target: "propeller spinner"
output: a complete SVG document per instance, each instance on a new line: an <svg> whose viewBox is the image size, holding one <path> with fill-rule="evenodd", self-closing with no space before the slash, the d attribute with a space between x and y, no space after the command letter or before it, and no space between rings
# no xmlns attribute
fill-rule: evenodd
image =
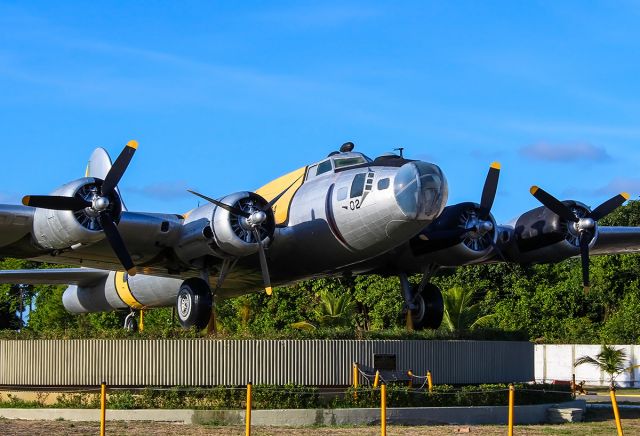
<svg viewBox="0 0 640 436"><path fill-rule="evenodd" d="M126 145L114 163L104 179L98 184L91 200L79 197L49 196L32 195L23 197L22 203L27 206L49 209L76 212L84 209L89 215L97 217L104 231L107 240L126 271L132 276L136 274L137 270L116 225L117 216L113 216L109 208L111 202L110 198L114 195L116 188L132 159L139 144L134 140L130 140Z"/></svg>
<svg viewBox="0 0 640 436"><path fill-rule="evenodd" d="M531 186L530 193L547 208L569 223L570 231L577 233L580 249L582 273L584 291L587 292L590 288L590 277L589 246L596 234L597 221L605 217L623 204L630 197L628 193L621 193L611 198L583 216L578 215L564 203L542 189L536 186Z"/></svg>

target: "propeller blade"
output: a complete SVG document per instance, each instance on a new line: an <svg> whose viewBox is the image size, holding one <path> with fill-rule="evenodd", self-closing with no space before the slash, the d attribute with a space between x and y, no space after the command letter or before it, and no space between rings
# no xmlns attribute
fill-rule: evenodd
<svg viewBox="0 0 640 436"><path fill-rule="evenodd" d="M589 255L589 245L591 238L588 234L584 233L580 236L580 246L581 262L583 282L584 292L588 293L590 289L590 274L589 270L590 266Z"/></svg>
<svg viewBox="0 0 640 436"><path fill-rule="evenodd" d="M265 205L262 209L262 211L266 211L272 208L275 203L292 187L299 181L302 176L300 176L284 190L275 197Z"/></svg>
<svg viewBox="0 0 640 436"><path fill-rule="evenodd" d="M22 202L25 206L37 207L46 209L61 210L67 210L74 211L81 210L92 205L92 203L81 198L60 196L44 196L37 195L33 196L27 196L23 197Z"/></svg>
<svg viewBox="0 0 640 436"><path fill-rule="evenodd" d="M244 217L245 218L250 218L251 214L240 209L234 206L228 205L220 201L214 199L205 195L201 194L191 190L186 190L189 192L214 204L217 206L222 208L235 215Z"/></svg>
<svg viewBox="0 0 640 436"><path fill-rule="evenodd" d="M597 207L590 213L589 217L597 221L609 214L622 205L626 201L630 198L628 193L623 192L611 198L603 203Z"/></svg>
<svg viewBox="0 0 640 436"><path fill-rule="evenodd" d="M578 222L579 220L571 210L563 203L542 189L536 186L532 186L530 189L530 193L546 207L553 212L563 219L573 222Z"/></svg>
<svg viewBox="0 0 640 436"><path fill-rule="evenodd" d="M497 190L501 166L499 162L493 162L491 165L485 181L481 198L479 218L482 220L487 220L494 202Z"/></svg>
<svg viewBox="0 0 640 436"><path fill-rule="evenodd" d="M114 252L129 275L133 276L138 272L121 236L111 216L105 213L100 215L100 222L104 230L107 239Z"/></svg>
<svg viewBox="0 0 640 436"><path fill-rule="evenodd" d="M110 169L106 176L101 189L102 196L109 196L116 187L124 174L138 146L137 141L131 140L126 145Z"/></svg>
<svg viewBox="0 0 640 436"><path fill-rule="evenodd" d="M263 278L264 287L267 295L272 295L272 290L266 255L264 250L264 246L260 237L259 231L254 229L254 234L258 243L258 250L260 262L261 270Z"/></svg>

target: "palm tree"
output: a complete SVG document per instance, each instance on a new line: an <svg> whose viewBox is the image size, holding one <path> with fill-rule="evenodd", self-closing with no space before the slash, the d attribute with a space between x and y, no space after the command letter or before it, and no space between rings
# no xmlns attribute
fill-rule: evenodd
<svg viewBox="0 0 640 436"><path fill-rule="evenodd" d="M583 356L577 359L574 364L574 367L584 364L588 364L596 367L601 371L607 373L609 376L610 389L614 389L615 380L622 372L629 372L638 367L640 367L640 365L632 365L625 367L625 362L627 359L627 353L622 349L617 349L609 345L602 345L601 351L594 358L590 356Z"/></svg>
<svg viewBox="0 0 640 436"><path fill-rule="evenodd" d="M314 310L314 315L319 325L323 327L343 327L351 324L353 317L355 306L350 294L344 292L338 296L331 292L323 289L319 294L320 302L319 306ZM290 324L291 327L302 330L315 330L317 326L307 321L302 321Z"/></svg>
<svg viewBox="0 0 640 436"><path fill-rule="evenodd" d="M353 314L355 306L350 294L345 292L338 295L323 289L319 294L320 300L320 304L315 311L315 316L321 326L330 326L334 327L341 326L346 326L350 324L353 318Z"/></svg>
<svg viewBox="0 0 640 436"><path fill-rule="evenodd" d="M473 290L460 287L455 287L443 292L444 308L444 316L443 318L444 324L450 331L463 330L468 330L480 327L488 322L494 315L490 315L480 316L480 303L472 304L474 294Z"/></svg>

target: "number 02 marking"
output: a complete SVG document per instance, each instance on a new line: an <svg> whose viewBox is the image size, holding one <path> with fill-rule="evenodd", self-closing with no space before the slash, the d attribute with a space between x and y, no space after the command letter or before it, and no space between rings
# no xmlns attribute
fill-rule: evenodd
<svg viewBox="0 0 640 436"><path fill-rule="evenodd" d="M361 205L361 200L359 199L354 200L350 201L349 206L350 209L352 210L359 209Z"/></svg>

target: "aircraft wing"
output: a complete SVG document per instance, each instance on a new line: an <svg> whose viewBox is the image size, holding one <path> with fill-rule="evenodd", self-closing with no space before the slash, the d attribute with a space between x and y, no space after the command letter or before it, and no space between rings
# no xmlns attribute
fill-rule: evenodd
<svg viewBox="0 0 640 436"><path fill-rule="evenodd" d="M31 284L35 285L42 284L52 284L89 286L96 283L109 275L110 271L88 268L63 268L59 269L42 269L20 270L4 270L0 271L0 283L19 284Z"/></svg>
<svg viewBox="0 0 640 436"><path fill-rule="evenodd" d="M20 241L31 234L32 230L32 226L35 209L30 207L18 205L0 205L0 247L16 244L20 246Z"/></svg>
<svg viewBox="0 0 640 436"><path fill-rule="evenodd" d="M599 227L599 235L591 252L598 255L607 254L632 253L636 253L640 252L640 227Z"/></svg>

